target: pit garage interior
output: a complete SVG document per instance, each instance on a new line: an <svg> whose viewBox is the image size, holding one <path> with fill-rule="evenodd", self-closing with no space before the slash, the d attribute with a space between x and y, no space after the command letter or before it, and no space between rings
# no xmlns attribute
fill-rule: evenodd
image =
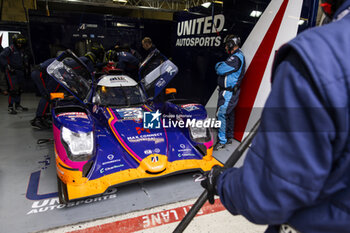
<svg viewBox="0 0 350 233"><path fill-rule="evenodd" d="M100 42L106 51L118 43L127 43L135 50L142 51L141 39L150 36L157 48L177 66L179 71L175 77L167 86L177 89L177 98L193 100L205 106L209 115L214 117L216 109L216 76L214 68L216 62L226 59L222 38L229 34L240 35L243 44L247 41L254 40L252 32L267 8L271 10L273 20L285 4L285 12L294 10L292 0L230 0L218 1L196 0L57 0L1 0L1 10L0 35L2 47L7 47L12 43L11 38L15 33L22 33L28 40L28 50L30 54L30 68L56 55L58 51L69 49L79 56L84 56L93 42ZM107 190L105 194L64 204L58 202L57 176L52 129L38 130L31 127L30 121L34 118L40 96L30 77L28 69L25 79L24 92L22 96L22 105L30 109L12 116L7 112L8 95L0 94L0 114L1 118L0 151L1 160L0 167L0 232L71 232L88 229L82 232L98 232L89 229L97 220L101 221L126 216L130 218L151 213L193 204L203 190L195 178L200 172L178 174L148 181L138 182ZM203 218L205 223L200 223L187 232L262 232L266 226L257 226L232 216L225 210L220 211L228 216L216 215L213 210L210 218L196 217L194 222ZM222 150L213 152L213 156L224 163L247 135L253 124L258 118L269 91L260 89L262 85L258 89L264 93L257 102L253 102L250 108L256 110L246 122L245 127L237 127L241 130L235 133L234 142ZM322 21L322 15L318 14L318 0L305 0L301 1L299 15L293 16L297 23L295 34L317 25ZM135 228L128 231L123 228L102 232L171 232L181 219L177 219L166 228L149 228L146 218L141 219L141 225L151 229ZM181 32L181 24L190 25L192 19L200 19L215 22L206 32L205 28ZM282 21L280 30L275 33L276 41L271 46L271 51L276 51L280 45L287 41L279 33L284 34ZM273 22L268 20L261 23L260 27L267 30L257 32L258 47ZM207 222L212 221L224 226L219 231ZM244 154L235 165L240 167L244 161ZM265 70L271 69L271 60L269 56ZM224 21L214 19L216 15L223 15ZM268 8L271 2L275 2L275 8ZM191 43L191 38L198 38L197 43ZM227 224L236 220L238 225ZM237 116L236 122L243 118ZM243 102L246 95L242 94ZM269 75L268 70L264 77Z"/></svg>

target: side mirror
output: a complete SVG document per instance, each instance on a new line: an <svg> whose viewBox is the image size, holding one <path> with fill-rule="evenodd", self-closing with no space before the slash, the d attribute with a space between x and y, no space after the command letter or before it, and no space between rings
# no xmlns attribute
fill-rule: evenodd
<svg viewBox="0 0 350 233"><path fill-rule="evenodd" d="M58 99L64 99L64 93L58 92L56 93L50 93L50 98L51 100Z"/></svg>
<svg viewBox="0 0 350 233"><path fill-rule="evenodd" d="M176 88L166 88L165 93L167 95L174 94L178 93L177 92Z"/></svg>

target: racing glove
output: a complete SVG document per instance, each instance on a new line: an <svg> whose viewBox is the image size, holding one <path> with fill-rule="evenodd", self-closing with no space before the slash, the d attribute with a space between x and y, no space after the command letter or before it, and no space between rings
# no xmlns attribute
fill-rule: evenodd
<svg viewBox="0 0 350 233"><path fill-rule="evenodd" d="M13 69L11 65L7 64L7 69L9 72L10 73L14 73L15 71L14 67Z"/></svg>
<svg viewBox="0 0 350 233"><path fill-rule="evenodd" d="M217 180L221 174L222 174L225 169L222 167L218 165L216 165L209 171L204 174L205 178L201 182L201 186L207 190L208 191L208 195L207 195L209 203L213 205L215 201L214 198L215 195L218 195L217 188Z"/></svg>

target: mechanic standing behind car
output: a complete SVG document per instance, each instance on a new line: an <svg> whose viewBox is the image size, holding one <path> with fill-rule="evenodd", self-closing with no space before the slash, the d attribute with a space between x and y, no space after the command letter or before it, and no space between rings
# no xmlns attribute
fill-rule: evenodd
<svg viewBox="0 0 350 233"><path fill-rule="evenodd" d="M49 76L46 71L47 67L56 59L52 58L47 60L35 67L31 74L31 77L39 91L41 95L41 98L38 105L35 118L31 122L32 127L38 129L46 129L50 128L50 124L47 119L46 115L49 109L50 97L50 93L56 92L60 86L55 79Z"/></svg>
<svg viewBox="0 0 350 233"><path fill-rule="evenodd" d="M240 91L240 84L245 72L245 60L243 52L240 50L240 46L241 42L239 37L232 35L227 35L224 41L225 45L225 50L230 56L224 61L218 62L215 67L216 72L218 75L218 81L219 91L217 113L218 120L222 122L218 132L218 141L215 146L213 150L219 150L224 148L226 144L232 143L234 123L234 109L238 102Z"/></svg>
<svg viewBox="0 0 350 233"><path fill-rule="evenodd" d="M17 114L17 111L27 111L28 109L20 105L21 99L21 94L24 83L25 69L25 65L29 62L25 60L29 57L25 53L25 47L27 43L27 39L23 35L19 34L15 34L12 38L13 44L3 50L0 54L0 66L5 68L5 73L8 83L9 87L8 106L8 110L9 114Z"/></svg>
<svg viewBox="0 0 350 233"><path fill-rule="evenodd" d="M212 200L214 193L218 193L224 206L234 215L241 214L250 221L259 224L270 224L266 232L292 233L323 233L350 232L350 118L350 0L322 0L322 6L325 13L334 19L331 23L304 31L281 48L277 53L272 72L272 88L264 108L259 129L245 158L243 166L239 168L232 168L222 171L221 167L214 167L202 184L208 189L208 197Z"/></svg>
<svg viewBox="0 0 350 233"><path fill-rule="evenodd" d="M144 60L152 51L156 49L156 47L153 43L151 38L149 37L144 37L142 41L142 46L141 55L143 59Z"/></svg>

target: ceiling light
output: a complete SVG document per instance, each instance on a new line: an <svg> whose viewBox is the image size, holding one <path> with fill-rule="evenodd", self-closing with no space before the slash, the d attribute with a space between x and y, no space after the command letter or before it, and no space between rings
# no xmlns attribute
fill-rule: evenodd
<svg viewBox="0 0 350 233"><path fill-rule="evenodd" d="M207 2L200 5L204 7L207 8L211 5L211 2Z"/></svg>
<svg viewBox="0 0 350 233"><path fill-rule="evenodd" d="M253 10L250 14L251 17L259 17L262 13L263 12L259 11Z"/></svg>
<svg viewBox="0 0 350 233"><path fill-rule="evenodd" d="M127 3L129 1L125 0L113 0L113 2L123 3Z"/></svg>

